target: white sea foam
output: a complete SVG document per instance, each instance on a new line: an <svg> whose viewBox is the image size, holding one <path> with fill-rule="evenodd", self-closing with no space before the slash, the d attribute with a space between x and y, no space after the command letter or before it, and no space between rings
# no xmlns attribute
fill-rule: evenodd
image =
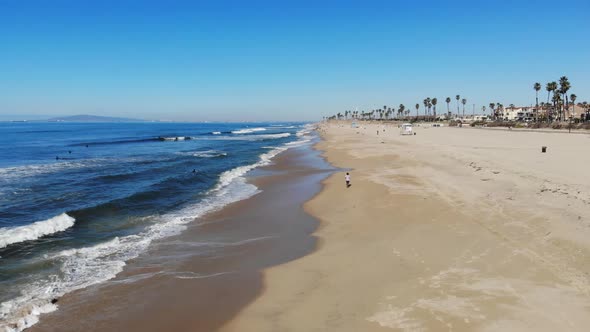
<svg viewBox="0 0 590 332"><path fill-rule="evenodd" d="M181 152L176 153L180 155L192 156L200 158L211 158L227 156L227 153L222 151L214 150L204 150L206 151Z"/></svg>
<svg viewBox="0 0 590 332"><path fill-rule="evenodd" d="M295 141L284 144L290 147L294 147L304 145L310 142L312 140L310 139L302 139Z"/></svg>
<svg viewBox="0 0 590 332"><path fill-rule="evenodd" d="M238 167L224 172L220 175L219 181L217 185L213 190L220 190L220 188L224 188L237 179L241 179L245 174L254 169L258 167L263 166L270 164L272 158L279 154L287 149L287 147L279 147L261 155L260 160L256 163L248 165Z"/></svg>
<svg viewBox="0 0 590 332"><path fill-rule="evenodd" d="M279 133L275 134L270 134L248 135L223 136L219 136L211 137L213 136L194 137L191 139L198 140L215 140L250 141L255 141L259 140L272 139L285 138L291 136L291 133Z"/></svg>
<svg viewBox="0 0 590 332"><path fill-rule="evenodd" d="M29 165L0 168L0 183L6 181L16 179L22 179L28 177L52 173L68 169L74 169L88 167L94 167L103 163L107 159L86 159L88 160L72 161L56 161L55 163L45 164Z"/></svg>
<svg viewBox="0 0 590 332"><path fill-rule="evenodd" d="M301 129L303 130L298 131L296 134L297 137L301 137L307 135L311 132L311 128L310 130L306 129Z"/></svg>
<svg viewBox="0 0 590 332"><path fill-rule="evenodd" d="M205 151L201 151L195 152L192 154L194 157L208 158L212 158L217 157L227 156L227 153L221 151L213 150L209 150Z"/></svg>
<svg viewBox="0 0 590 332"><path fill-rule="evenodd" d="M260 128L249 128L232 131L231 133L236 134L247 134L262 131L266 131L266 128L258 127Z"/></svg>
<svg viewBox="0 0 590 332"><path fill-rule="evenodd" d="M292 135L289 133L280 133L276 134L266 134L253 136L251 137L255 137L258 139L273 139L290 137Z"/></svg>
<svg viewBox="0 0 590 332"><path fill-rule="evenodd" d="M219 135L222 133L218 131L215 131L211 133L214 135Z"/></svg>
<svg viewBox="0 0 590 332"><path fill-rule="evenodd" d="M0 228L0 248L3 248L9 245L26 241L36 240L44 236L49 235L66 230L74 225L75 219L64 213L52 218L23 226Z"/></svg>
<svg viewBox="0 0 590 332"><path fill-rule="evenodd" d="M88 168L96 168L114 163L120 164L145 161L145 159L140 157L132 157L128 158L95 158L76 160L57 160L53 163L41 164L37 164L0 168L0 191L2 190L2 186L15 181L21 181L27 178L61 172L61 171L74 170Z"/></svg>
<svg viewBox="0 0 590 332"><path fill-rule="evenodd" d="M245 174L258 167L268 165L276 155L288 149L291 145L284 145L275 148L261 155L256 163L235 168L222 173L217 184L202 201L173 213L153 217L158 220L141 233L113 239L109 241L89 247L65 250L55 253L46 255L45 259L58 263L60 267L60 276L54 275L47 279L38 281L21 290L21 296L0 304L0 331L21 331L35 324L40 314L56 310L57 306L50 301L67 293L109 280L113 278L122 271L128 260L135 258L147 249L151 242L166 237L176 235L183 231L188 223L206 214L219 209L228 204L251 197L260 191L257 187L246 182Z"/></svg>
<svg viewBox="0 0 590 332"><path fill-rule="evenodd" d="M295 126L289 125L290 126L282 125L270 125L274 128L272 129L289 129L296 128Z"/></svg>
<svg viewBox="0 0 590 332"><path fill-rule="evenodd" d="M192 137L184 136L177 136L173 137L163 137L159 138L162 140L169 141L182 141L190 139L192 139Z"/></svg>

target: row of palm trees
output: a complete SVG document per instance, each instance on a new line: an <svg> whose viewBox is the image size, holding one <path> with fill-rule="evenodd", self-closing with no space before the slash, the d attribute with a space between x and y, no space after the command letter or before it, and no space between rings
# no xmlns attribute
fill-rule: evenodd
<svg viewBox="0 0 590 332"><path fill-rule="evenodd" d="M547 111L544 117L549 121L562 121L566 120L566 110L569 110L570 100L575 111L575 102L577 98L576 94L571 93L568 97L568 93L571 88L571 84L566 76L561 76L558 82L554 81L546 83L545 88L547 92L547 103L541 102L539 105L539 99L538 95L543 86L539 83L534 83L533 88L536 94L536 100L535 117L536 121L542 119L539 115L539 110L543 109ZM588 120L588 115L589 111L587 102L584 102L579 105L585 109L585 120Z"/></svg>
<svg viewBox="0 0 590 332"><path fill-rule="evenodd" d="M378 120L398 119L410 117L410 109L403 104L400 104L397 109L384 105L382 109L375 109L368 111L357 111L347 110L342 113L327 117L324 119L347 119ZM417 102L415 105L416 112L415 119L418 119L428 121L433 121L440 118L440 114L437 114L436 108L439 100L436 97L432 98L428 97L423 100L424 110L424 115L420 116L420 109L421 105ZM463 105L463 117L465 114L465 106L467 102L466 98L461 99L460 95L456 95L457 105L457 111L456 116L460 115L459 103ZM452 113L450 107L451 98L447 97L445 100L447 105L447 117L452 118Z"/></svg>
<svg viewBox="0 0 590 332"><path fill-rule="evenodd" d="M542 88L541 83L534 83L533 87L536 94L536 101L534 111L534 121L562 121L566 120L566 112L569 108L570 101L575 106L577 97L574 93L567 95L571 88L571 84L566 76L562 76L558 82L548 82L545 87L548 94L546 103L544 102L539 103L539 92ZM400 104L397 109L386 105L381 109L375 109L367 111L355 111L347 110L342 113L327 117L324 119L354 119L373 120L406 119L410 118L410 109L403 104ZM416 115L413 117L415 120L434 121L441 118L441 114L437 113L438 98L434 97L427 97L420 103L415 104ZM447 105L447 112L444 118L450 119L454 117L465 117L465 106L468 100L457 94L455 97L457 109L455 115L450 109L451 97L446 97L445 101ZM498 102L489 103L490 117L495 120L503 120L505 108L503 104ZM586 121L590 121L590 108L587 102L577 104L585 110L583 118ZM487 110L486 106L482 106L481 110L485 116ZM508 108L515 110L514 104L510 104ZM424 107L423 115L420 114L420 107ZM544 114L540 114L539 110L545 110ZM462 110L459 108L462 104Z"/></svg>

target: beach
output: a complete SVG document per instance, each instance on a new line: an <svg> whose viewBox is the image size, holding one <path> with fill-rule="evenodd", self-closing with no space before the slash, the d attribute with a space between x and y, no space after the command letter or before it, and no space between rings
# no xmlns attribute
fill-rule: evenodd
<svg viewBox="0 0 590 332"><path fill-rule="evenodd" d="M221 1L123 1L115 5L101 1L35 2L5 1L2 6L2 43L0 117L0 332L369 332L378 331L421 332L590 331L590 131L588 18L590 0L568 2L565 15L557 15L555 3L429 2Z"/></svg>
<svg viewBox="0 0 590 332"><path fill-rule="evenodd" d="M326 179L321 193L305 204L305 210L320 220L317 250L303 258L264 270L264 292L221 329L227 331L552 331L558 330L585 331L590 323L589 236L590 179L587 175L589 135L447 128L415 127L416 136L400 136L397 126L361 123L360 128L352 128L348 122L329 122L320 129L324 139L317 147L329 162L343 170ZM344 182L345 169L352 175L352 187L347 189ZM547 153L541 153L541 146L547 146Z"/></svg>
<svg viewBox="0 0 590 332"><path fill-rule="evenodd" d="M258 195L231 204L192 222L182 234L154 242L146 253L129 262L123 271L112 280L68 294L58 300L59 310L43 316L29 331L119 330L124 331L552 331L585 331L590 322L589 237L590 179L584 175L589 135L576 134L420 126L414 126L415 136L401 136L396 124L365 124L353 129L348 122L328 122L317 127L322 139L313 149L304 146L283 152L274 158L272 164L257 169L248 175L248 182L261 189ZM351 188L345 186L345 172L351 173Z"/></svg>

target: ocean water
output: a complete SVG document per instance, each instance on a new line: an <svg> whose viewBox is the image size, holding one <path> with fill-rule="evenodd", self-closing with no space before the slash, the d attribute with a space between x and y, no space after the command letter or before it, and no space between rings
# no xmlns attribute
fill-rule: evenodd
<svg viewBox="0 0 590 332"><path fill-rule="evenodd" d="M257 193L258 189L245 181L244 175L257 167L270 163L272 158L284 150L310 141L311 126L300 123L210 124L186 123L39 123L0 123L0 331L19 331L36 323L39 314L57 309L51 301L69 292L113 278L125 266L125 262L136 257L147 248L152 241L182 232L186 224L205 214L235 201L247 198Z"/></svg>

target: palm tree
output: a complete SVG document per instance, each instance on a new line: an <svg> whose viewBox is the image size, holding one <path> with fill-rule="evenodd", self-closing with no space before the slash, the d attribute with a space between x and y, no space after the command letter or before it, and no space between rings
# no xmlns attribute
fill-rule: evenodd
<svg viewBox="0 0 590 332"><path fill-rule="evenodd" d="M555 110L559 109L559 105L560 105L562 100L561 98L561 94L558 93L554 93L552 98L554 109Z"/></svg>
<svg viewBox="0 0 590 332"><path fill-rule="evenodd" d="M461 100L461 102L463 106L463 119L465 116L465 105L467 101L468 100L464 98L464 99Z"/></svg>
<svg viewBox="0 0 590 332"><path fill-rule="evenodd" d="M565 117L565 110L566 108L567 110L569 105L569 101L567 93L570 88L571 88L571 84L566 76L562 76L559 81L560 87L560 92L563 96L562 101L565 100L565 109L564 109L562 108L563 117Z"/></svg>
<svg viewBox="0 0 590 332"><path fill-rule="evenodd" d="M533 87L536 93L536 101L535 118L535 122L538 121L538 109L539 105L538 98L538 93L541 89L541 84L537 82L536 84L535 82Z"/></svg>
<svg viewBox="0 0 590 332"><path fill-rule="evenodd" d="M456 97L457 107L457 115L459 115L459 105L460 95L456 95L455 99Z"/></svg>
<svg viewBox="0 0 590 332"><path fill-rule="evenodd" d="M491 112L493 116L493 117L497 119L497 114L495 112L495 103L490 103L489 106L491 110Z"/></svg>
<svg viewBox="0 0 590 332"><path fill-rule="evenodd" d="M572 112L570 112L570 116L571 118L572 114L575 115L575 101L577 98L578 97L574 94L571 94L570 97L570 99L572 103Z"/></svg>
<svg viewBox="0 0 590 332"><path fill-rule="evenodd" d="M433 112L434 120L436 120L436 112L437 98L435 97L436 98L432 98L431 103L432 101L433 108Z"/></svg>
<svg viewBox="0 0 590 332"><path fill-rule="evenodd" d="M402 104L400 104L399 107L400 112L402 112L403 113L405 109L405 106Z"/></svg>
<svg viewBox="0 0 590 332"><path fill-rule="evenodd" d="M447 112L450 119L451 113L450 115L449 105L451 101L451 98L449 97L447 97L445 101L446 101L447 107Z"/></svg>
<svg viewBox="0 0 590 332"><path fill-rule="evenodd" d="M546 89L548 92L548 96L547 103L551 102L550 101L550 99L551 93L555 94L555 92L557 89L557 82L554 81L552 82L547 83L546 88ZM554 110L553 109L551 113L553 113ZM553 105L554 105L555 108L555 102ZM551 118L552 119L553 119L552 115Z"/></svg>
<svg viewBox="0 0 590 332"><path fill-rule="evenodd" d="M482 115L485 115L486 111L486 106L484 106L486 105L482 106Z"/></svg>
<svg viewBox="0 0 590 332"><path fill-rule="evenodd" d="M415 104L416 114L416 118L420 117L419 116L419 110L420 104L418 103Z"/></svg>
<svg viewBox="0 0 590 332"><path fill-rule="evenodd" d="M500 103L496 103L497 112L503 117L504 115L503 110L504 112L504 108L503 104Z"/></svg>

